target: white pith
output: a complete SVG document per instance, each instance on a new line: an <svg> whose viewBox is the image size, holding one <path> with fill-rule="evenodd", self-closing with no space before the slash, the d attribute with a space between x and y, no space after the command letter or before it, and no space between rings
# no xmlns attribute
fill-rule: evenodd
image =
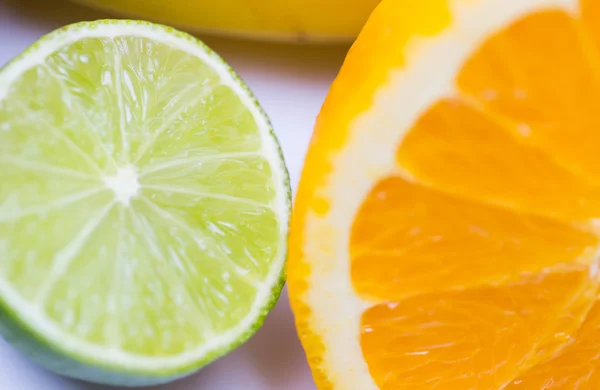
<svg viewBox="0 0 600 390"><path fill-rule="evenodd" d="M451 25L442 33L434 38L414 37L406 51L406 68L392 70L385 85L380 86L368 111L358 115L351 124L345 146L331 159L332 169L318 196L329 200L330 207L325 216L310 212L306 217L303 254L304 261L310 262L309 288L302 298L311 309L308 326L321 340L325 346L320 367L337 390L369 390L378 388L370 375L360 347L360 322L363 311L377 302L366 302L357 296L351 283L349 246L350 232L357 211L372 188L379 180L398 173L395 157L398 146L406 133L427 108L441 98L453 94L455 76L467 59L488 36L518 18L542 9L558 9L577 14L579 6L577 0L450 0L453 19ZM327 286L326 291L318 286Z"/></svg>
<svg viewBox="0 0 600 390"><path fill-rule="evenodd" d="M113 191L116 201L120 202L125 205L129 204L131 199L138 195L140 187L136 170L134 166L126 166L118 169L116 175L104 177L104 184Z"/></svg>
<svg viewBox="0 0 600 390"><path fill-rule="evenodd" d="M63 46L85 38L129 36L148 38L171 46L186 52L200 59L214 70L219 75L222 84L227 86L236 93L253 116L261 135L262 143L260 154L268 160L272 168L272 174L277 190L275 201L270 207L275 210L281 230L279 249L268 275L259 285L255 301L248 315L234 328L224 333L217 335L208 342L195 349L176 356L162 357L150 357L129 353L115 347L96 345L69 335L44 315L41 309L34 304L23 299L6 280L0 278L0 295L18 316L35 331L64 350L87 361L114 367L120 367L142 372L164 372L192 368L207 355L224 349L233 344L249 331L262 314L268 304L273 298L273 287L278 284L285 260L289 205L286 174L277 143L270 132L270 125L250 94L231 73L229 68L195 41L171 33L164 27L127 21L117 22L113 21L84 26L78 26L59 33L55 33L30 49L27 53L11 63L0 74L0 100L4 99L12 83L33 66L43 63L47 57ZM104 185L115 193L115 201L127 204L137 193L140 185L136 182L137 172L131 167L122 167L114 177L104 178Z"/></svg>

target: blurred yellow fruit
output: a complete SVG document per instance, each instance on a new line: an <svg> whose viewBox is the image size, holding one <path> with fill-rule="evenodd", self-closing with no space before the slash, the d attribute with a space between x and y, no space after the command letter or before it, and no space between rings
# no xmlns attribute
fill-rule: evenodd
<svg viewBox="0 0 600 390"><path fill-rule="evenodd" d="M369 15L380 0L222 0L215 1L200 0L75 0L97 8L116 12L124 16L148 19L193 30L271 40L320 42L349 41L355 38Z"/></svg>

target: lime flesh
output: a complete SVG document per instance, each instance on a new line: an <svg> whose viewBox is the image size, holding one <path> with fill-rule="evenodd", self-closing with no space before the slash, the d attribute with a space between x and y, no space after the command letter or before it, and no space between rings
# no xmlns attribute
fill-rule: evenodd
<svg viewBox="0 0 600 390"><path fill-rule="evenodd" d="M255 332L278 297L282 284L290 200L289 180L277 141L266 117L244 84L219 57L191 36L166 27L143 22L110 20L70 25L43 38L0 71L0 330L9 341L45 366L59 373L90 381L112 384L139 385L165 382L187 374L237 346Z"/></svg>

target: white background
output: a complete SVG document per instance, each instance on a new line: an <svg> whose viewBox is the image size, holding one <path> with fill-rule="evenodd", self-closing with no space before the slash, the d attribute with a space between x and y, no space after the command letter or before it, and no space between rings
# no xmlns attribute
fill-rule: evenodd
<svg viewBox="0 0 600 390"><path fill-rule="evenodd" d="M331 83L343 60L348 47L316 46L302 46L262 43L201 36L203 40L229 62L248 84L270 116L284 152L295 191L302 163L310 137L315 118ZM303 352L297 339L287 297L285 293L261 330L245 345L192 376L172 384L151 388L159 390L315 390ZM110 15L82 8L62 0L0 0L0 66L22 51L42 35L66 24L79 21L106 18ZM0 390L102 390L115 389L104 386L87 384L58 377L35 366L12 349L0 339Z"/></svg>

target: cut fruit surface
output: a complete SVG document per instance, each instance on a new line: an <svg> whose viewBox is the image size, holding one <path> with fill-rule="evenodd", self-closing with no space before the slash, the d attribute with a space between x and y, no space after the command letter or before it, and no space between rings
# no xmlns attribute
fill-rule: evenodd
<svg viewBox="0 0 600 390"><path fill-rule="evenodd" d="M139 385L165 382L196 369L240 344L255 332L278 297L282 285L290 196L287 174L277 141L266 117L245 85L218 56L192 37L164 26L132 21L102 21L69 26L46 36L0 71L0 321L6 338L52 370L82 379L113 384Z"/></svg>
<svg viewBox="0 0 600 390"><path fill-rule="evenodd" d="M568 269L578 263L588 266L594 263L599 239L594 233L546 218L517 213L463 200L398 178L389 178L379 182L367 198L354 221L350 244L351 273L352 283L357 293L367 299L380 300L397 299L420 294L521 281L523 274L537 274L549 268ZM382 225L390 228L376 229Z"/></svg>
<svg viewBox="0 0 600 390"><path fill-rule="evenodd" d="M521 372L553 356L571 339L588 312L593 301L596 282L590 280L588 270L584 267L575 271L533 276L516 283L508 283L501 286L474 288L458 292L422 295L392 303L384 303L373 307L362 314L361 347L373 378L380 387L386 389L410 389L443 386L447 388L466 389L472 388L501 389L515 377L515 373Z"/></svg>
<svg viewBox="0 0 600 390"><path fill-rule="evenodd" d="M504 1L386 0L376 9L348 56L320 114L302 176L293 217L288 272L291 300L299 333L319 389L411 389L594 388L598 386L597 315L600 192L597 122L600 91L600 6L589 0L510 0Z"/></svg>
<svg viewBox="0 0 600 390"><path fill-rule="evenodd" d="M575 341L569 345L553 359L532 368L513 380L506 388L511 390L522 389L562 389L571 388L592 389L600 386L600 379L598 371L600 367L600 342L600 305L597 300L579 329Z"/></svg>

